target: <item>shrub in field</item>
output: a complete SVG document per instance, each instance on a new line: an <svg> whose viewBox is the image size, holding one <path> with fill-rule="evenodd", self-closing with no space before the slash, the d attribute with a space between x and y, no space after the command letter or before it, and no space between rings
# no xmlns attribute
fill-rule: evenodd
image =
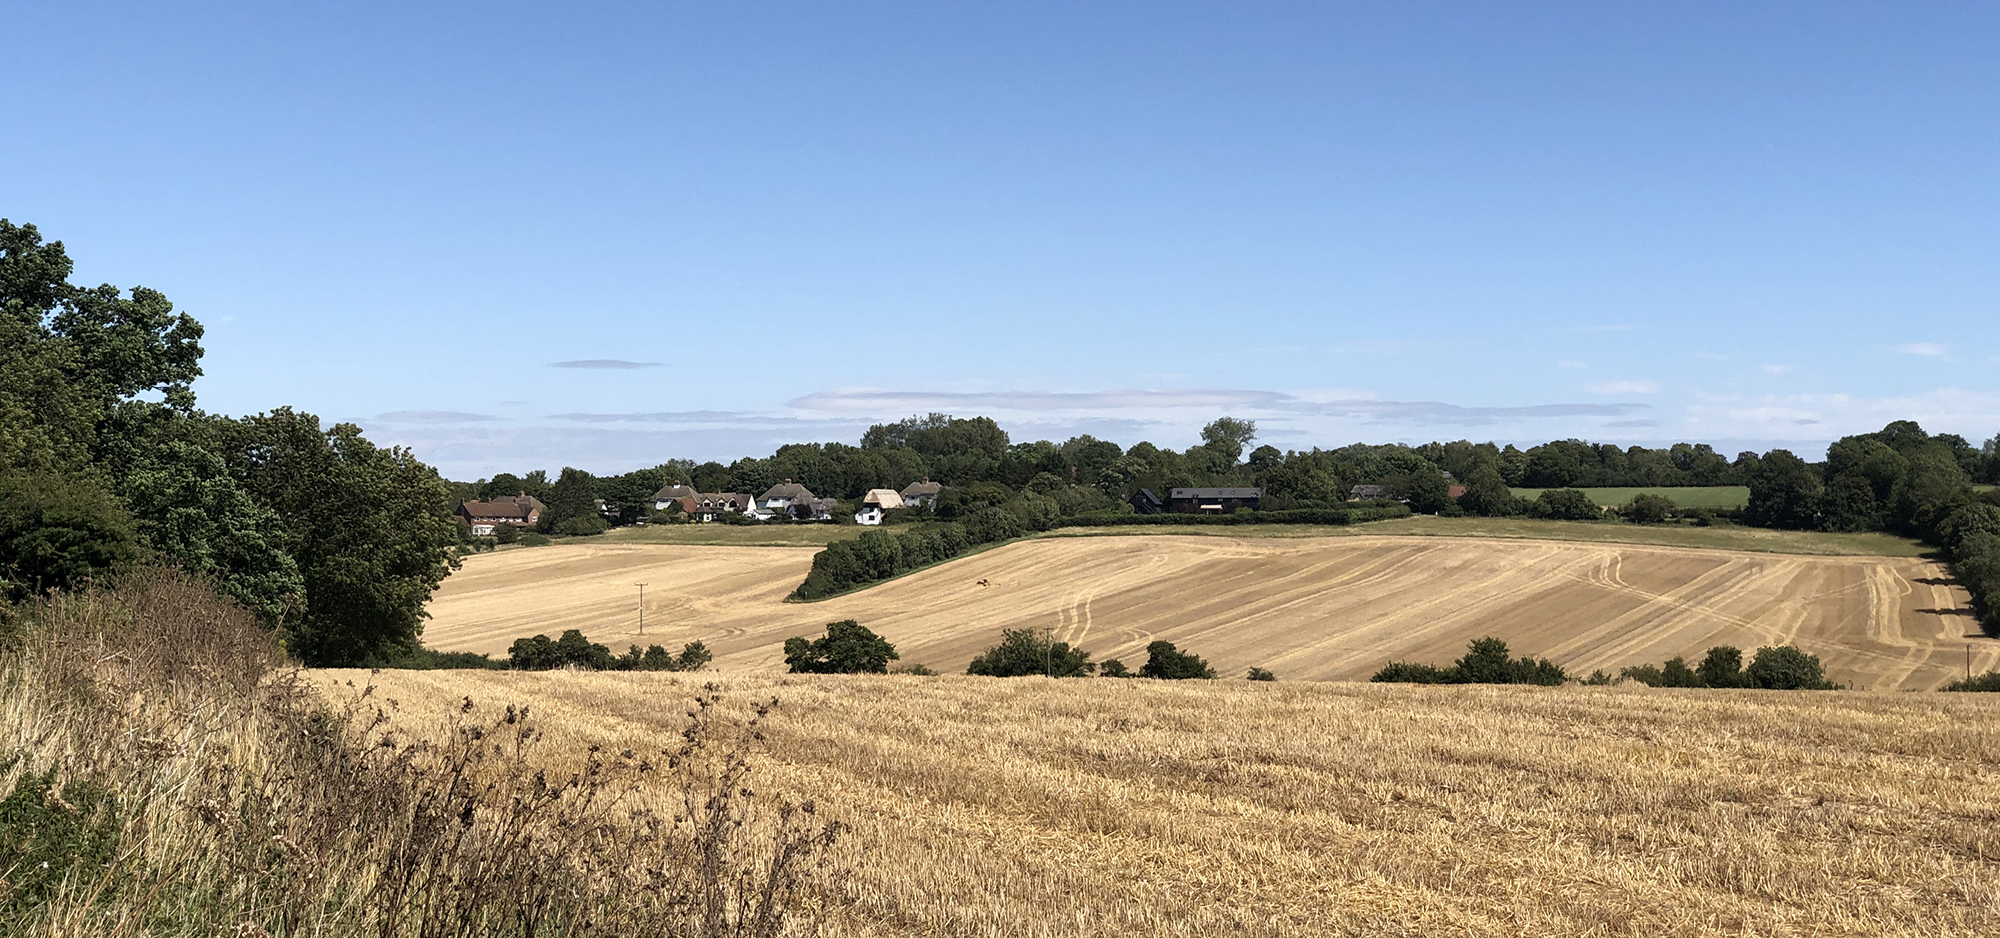
<svg viewBox="0 0 2000 938"><path fill-rule="evenodd" d="M1187 679L1214 679L1216 674L1206 661L1193 653L1181 651L1171 641L1157 640L1148 645L1148 660L1138 673L1141 677L1172 680Z"/></svg>
<svg viewBox="0 0 2000 938"><path fill-rule="evenodd" d="M1268 682L1278 680L1273 672L1265 668L1252 666L1248 671L1245 678L1251 681Z"/></svg>
<svg viewBox="0 0 2000 938"><path fill-rule="evenodd" d="M1003 631L1002 641L974 658L969 665L966 674L1001 677L1041 675L1052 677L1087 677L1098 669L1090 660L1090 653L1071 646L1066 642L1057 642L1038 629L1009 629Z"/></svg>
<svg viewBox="0 0 2000 938"><path fill-rule="evenodd" d="M1821 663L1817 657L1791 646L1761 647L1747 669L1742 665L1742 651L1730 645L1710 648L1697 668L1689 668L1682 657L1672 658L1662 666L1642 665L1623 668L1620 676L1653 687L1798 689L1813 690L1834 688L1825 678Z"/></svg>
<svg viewBox="0 0 2000 938"><path fill-rule="evenodd" d="M785 660L791 673L886 673L888 662L900 658L893 645L852 619L828 623L825 636L811 640L797 636L787 639L784 645Z"/></svg>
<svg viewBox="0 0 2000 938"><path fill-rule="evenodd" d="M1955 692L2000 692L2000 671L1990 671L1986 673L1951 682L1945 685L1941 690Z"/></svg>
<svg viewBox="0 0 2000 938"><path fill-rule="evenodd" d="M1764 689L1781 690L1818 690L1833 689L1834 685L1826 679L1819 658L1792 646L1760 647L1753 660L1744 671L1752 686Z"/></svg>
<svg viewBox="0 0 2000 938"><path fill-rule="evenodd" d="M590 642L579 630L571 629L563 632L557 640L552 641L542 634L516 640L509 648L509 666L517 670L546 670L570 666L594 670L602 670L611 667L614 659L607 646Z"/></svg>
<svg viewBox="0 0 2000 938"><path fill-rule="evenodd" d="M1108 659L1100 664L1098 672L1100 677L1115 678L1128 678L1136 676L1120 659Z"/></svg>
<svg viewBox="0 0 2000 938"><path fill-rule="evenodd" d="M1634 496L1631 500L1620 512L1625 520L1640 524L1659 524L1667 521L1674 515L1675 505L1671 500L1665 497L1651 494L1642 493Z"/></svg>
<svg viewBox="0 0 2000 938"><path fill-rule="evenodd" d="M1555 520L1592 521L1600 520L1603 514L1602 509L1582 490L1570 488L1544 490L1531 507L1531 513L1536 517Z"/></svg>
<svg viewBox="0 0 2000 938"><path fill-rule="evenodd" d="M593 513L568 518L556 523L554 527L554 533L566 536L592 536L604 533L611 526L601 517Z"/></svg>
<svg viewBox="0 0 2000 938"><path fill-rule="evenodd" d="M1522 658L1512 659L1505 641L1488 636L1471 642L1467 653L1448 668L1419 663L1391 662L1370 678L1375 682L1442 684L1472 683L1558 685L1566 682L1567 676L1561 667L1545 659Z"/></svg>
<svg viewBox="0 0 2000 938"><path fill-rule="evenodd" d="M529 532L520 535L518 543L528 547L536 547L545 546L552 543L552 539L547 535L536 532Z"/></svg>

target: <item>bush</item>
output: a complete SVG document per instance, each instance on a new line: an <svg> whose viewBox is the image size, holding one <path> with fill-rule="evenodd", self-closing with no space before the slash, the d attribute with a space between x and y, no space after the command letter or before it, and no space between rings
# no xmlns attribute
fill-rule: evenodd
<svg viewBox="0 0 2000 938"><path fill-rule="evenodd" d="M1624 519L1633 523L1644 524L1659 524L1668 521L1674 514L1676 506L1671 500L1665 497L1651 494L1642 493L1634 496L1630 502L1622 509L1621 514Z"/></svg>
<svg viewBox="0 0 2000 938"><path fill-rule="evenodd" d="M1275 674L1271 671L1261 667L1253 667L1249 668L1245 678L1250 681L1269 682L1277 681Z"/></svg>
<svg viewBox="0 0 2000 938"><path fill-rule="evenodd" d="M564 630L556 641L552 641L544 634L516 640L509 648L509 667L516 670L547 670L565 667L575 667L593 670L604 670L612 667L614 659L607 646L590 642L578 629Z"/></svg>
<svg viewBox="0 0 2000 938"><path fill-rule="evenodd" d="M1753 687L1775 690L1820 690L1833 689L1834 685L1825 678L1821 662L1816 656L1789 645L1760 648L1745 672Z"/></svg>
<svg viewBox="0 0 2000 938"><path fill-rule="evenodd" d="M792 673L887 673L887 663L899 657L893 645L852 619L828 623L824 637L810 640L797 636L787 639L784 645L785 660Z"/></svg>
<svg viewBox="0 0 2000 938"><path fill-rule="evenodd" d="M1170 680L1193 679L1214 679L1216 674L1206 661L1194 654L1181 651L1170 641L1156 640L1147 646L1149 659L1139 672L1140 677Z"/></svg>
<svg viewBox="0 0 2000 938"><path fill-rule="evenodd" d="M1544 490L1533 504L1531 512L1535 517L1553 520L1596 521L1602 518L1602 509L1583 491L1571 488Z"/></svg>
<svg viewBox="0 0 2000 938"><path fill-rule="evenodd" d="M0 595L4 595L10 582L16 599L50 590L64 590L123 569L139 556L138 540L133 520L110 493L90 481L47 475L0 474Z"/></svg>
<svg viewBox="0 0 2000 938"><path fill-rule="evenodd" d="M1371 681L1434 684L1470 683L1560 685L1568 679L1561 667L1546 659L1510 658L1507 645L1500 639L1488 637L1471 642L1466 655L1447 668L1417 663L1391 662L1371 677Z"/></svg>
<svg viewBox="0 0 2000 938"><path fill-rule="evenodd" d="M1119 659L1109 659L1101 663L1098 670L1099 676L1109 678L1129 678L1137 676Z"/></svg>
<svg viewBox="0 0 2000 938"><path fill-rule="evenodd" d="M1681 657L1672 658L1662 666L1642 665L1623 668L1622 677L1653 687L1799 689L1831 689L1835 686L1825 679L1818 657L1791 646L1761 647L1747 669L1742 666L1742 652L1733 646L1717 646L1709 649L1699 666L1690 669Z"/></svg>
<svg viewBox="0 0 2000 938"><path fill-rule="evenodd" d="M1941 690L1953 692L2000 692L2000 671L1989 671L1987 673L1954 681L1945 685Z"/></svg>
<svg viewBox="0 0 2000 938"><path fill-rule="evenodd" d="M10 795L0 802L0 870L5 870L5 889L0 891L0 923L25 918L24 914L47 903L69 879L85 882L105 880L115 861L123 826L115 795L96 781L78 779L58 784L56 770L52 767L42 774L22 773ZM0 774L12 766L0 761Z"/></svg>
<svg viewBox="0 0 2000 938"><path fill-rule="evenodd" d="M521 538L521 531L513 524L501 523L494 526L492 537L496 544L503 545L513 544Z"/></svg>
<svg viewBox="0 0 2000 938"><path fill-rule="evenodd" d="M1040 631L1033 629L1010 629L1003 631L1002 641L973 659L965 673L972 675L1003 677L1042 675L1059 678L1089 676L1098 667L1090 661L1090 654L1065 642L1054 642Z"/></svg>
<svg viewBox="0 0 2000 938"><path fill-rule="evenodd" d="M536 532L528 532L520 535L519 543L526 547L536 547L545 546L552 543L552 539L547 535Z"/></svg>
<svg viewBox="0 0 2000 938"><path fill-rule="evenodd" d="M568 536L592 536L601 534L611 526L601 517L594 514L576 516L561 521L554 526L554 532L559 535Z"/></svg>

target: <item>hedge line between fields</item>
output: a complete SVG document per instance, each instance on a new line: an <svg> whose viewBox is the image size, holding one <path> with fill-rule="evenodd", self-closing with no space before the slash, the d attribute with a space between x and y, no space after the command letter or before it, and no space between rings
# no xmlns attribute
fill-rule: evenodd
<svg viewBox="0 0 2000 938"><path fill-rule="evenodd" d="M1244 511L1229 515L1085 515L1055 520L1044 527L1031 528L1018 517L1000 508L985 508L960 521L929 524L912 531L894 534L880 530L865 532L854 540L830 544L815 555L810 572L789 598L798 601L813 601L844 593L961 556L972 550L1018 538L1034 531L1066 527L1284 524L1350 525L1410 516L1410 508L1399 505L1345 509L1297 509L1270 511Z"/></svg>

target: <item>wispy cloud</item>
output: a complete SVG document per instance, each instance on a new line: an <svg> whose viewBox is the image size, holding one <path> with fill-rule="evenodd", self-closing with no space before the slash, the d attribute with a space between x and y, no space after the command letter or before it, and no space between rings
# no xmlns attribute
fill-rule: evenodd
<svg viewBox="0 0 2000 938"><path fill-rule="evenodd" d="M499 417L483 414L437 410L405 410L378 414L375 420L392 423L434 425L459 424L500 420Z"/></svg>
<svg viewBox="0 0 2000 938"><path fill-rule="evenodd" d="M851 424L852 418L815 418L728 411L698 410L700 411L604 413L585 412L553 414L550 419L596 424L619 423L632 423L689 426L760 427L802 427Z"/></svg>
<svg viewBox="0 0 2000 938"><path fill-rule="evenodd" d="M1948 349L1944 344L1927 342L1906 344L1897 346L1895 350L1902 354L1930 357L1941 357L1948 354Z"/></svg>
<svg viewBox="0 0 2000 938"><path fill-rule="evenodd" d="M1792 366L1775 364L1764 364L1759 366L1760 370L1772 375L1782 375L1788 373L1793 370Z"/></svg>
<svg viewBox="0 0 2000 938"><path fill-rule="evenodd" d="M1563 360L1556 363L1558 368L1567 369L1584 369L1588 367L1584 362L1575 360Z"/></svg>
<svg viewBox="0 0 2000 938"><path fill-rule="evenodd" d="M573 360L550 363L550 367L569 369L604 370L623 370L662 367L665 363L632 361L612 359L590 359L588 360Z"/></svg>
<svg viewBox="0 0 2000 938"><path fill-rule="evenodd" d="M1631 428L1648 428L1660 426L1660 421L1648 419L1634 419L1607 422L1604 426L1610 428L1626 429Z"/></svg>
<svg viewBox="0 0 2000 938"><path fill-rule="evenodd" d="M1244 417L1257 415L1339 417L1378 423L1482 424L1508 418L1622 416L1647 407L1641 404L1556 404L1513 406L1467 406L1435 401L1397 401L1355 396L1317 398L1282 392L1242 389L1155 390L1127 389L1086 392L944 392L849 389L818 392L793 399L789 405L806 410L878 414L922 411L1047 413L1053 411L1118 411L1231 410Z"/></svg>
<svg viewBox="0 0 2000 938"><path fill-rule="evenodd" d="M1622 380L1595 383L1584 385L1583 389L1588 393L1600 395L1649 394L1658 392L1658 384L1651 381Z"/></svg>
<svg viewBox="0 0 2000 938"><path fill-rule="evenodd" d="M958 392L910 391L869 389L841 389L810 393L789 402L790 406L807 410L866 413L994 409L1011 411L1102 410L1144 408L1194 408L1273 407L1295 399L1292 395L1266 391L1217 389L1173 390L1151 390L1129 389L1086 392L1036 392L1026 391Z"/></svg>

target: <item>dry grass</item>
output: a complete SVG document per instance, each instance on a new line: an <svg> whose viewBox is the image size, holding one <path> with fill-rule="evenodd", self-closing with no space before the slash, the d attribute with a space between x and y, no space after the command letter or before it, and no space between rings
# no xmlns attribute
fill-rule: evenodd
<svg viewBox="0 0 2000 938"><path fill-rule="evenodd" d="M381 938L533 938L670 934L722 938L777 938L799 883L818 869L834 831L811 808L752 794L757 778L747 756L761 744L760 712L721 717L710 689L683 687L653 725L667 732L642 751L552 746L529 708L467 699L411 722L371 686L308 686L282 664L276 644L243 612L177 573L146 572L115 588L59 597L31 609L25 639L0 654L0 932L44 938L371 935Z"/></svg>
<svg viewBox="0 0 2000 938"><path fill-rule="evenodd" d="M1161 637L1193 648L1230 676L1261 665L1288 679L1362 680L1389 660L1449 661L1473 639L1491 634L1580 673L1701 654L1714 644L1756 647L1790 642L1822 657L1833 680L1871 689L1933 689L1961 672L1968 642L1977 670L2000 666L2000 641L1977 636L1965 595L1935 562L1909 558L1811 556L1518 539L1373 536L1290 538L1155 535L1144 537L1045 538L1010 544L843 596L805 605L783 601L811 564L806 549L592 545L472 557L438 592L424 639L435 648L503 653L516 638L574 628L620 652L629 644L705 642L724 671L777 666L786 637L819 632L827 621L854 618L896 643L906 662L957 672L1008 628L1054 628L1057 638L1134 665L1148 642ZM638 582L647 582L647 634L637 635Z"/></svg>
<svg viewBox="0 0 2000 938"><path fill-rule="evenodd" d="M1639 688L1416 687L1357 684L1158 683L1145 681L733 675L721 680L729 699L783 698L764 769L771 792L818 800L852 828L837 856L853 872L811 896L830 936L1283 935L1994 935L2000 917L2000 695L1668 691ZM407 672L376 676L409 718L444 720L463 697L529 703L562 745L653 746L678 732L678 701L697 676Z"/></svg>

